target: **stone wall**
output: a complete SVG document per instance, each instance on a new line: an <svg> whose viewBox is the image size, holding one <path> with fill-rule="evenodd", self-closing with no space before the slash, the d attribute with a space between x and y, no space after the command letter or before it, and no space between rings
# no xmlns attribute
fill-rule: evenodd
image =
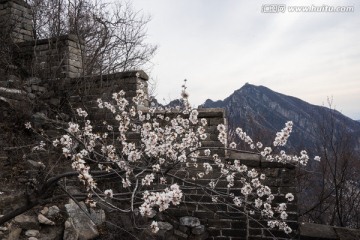
<svg viewBox="0 0 360 240"><path fill-rule="evenodd" d="M211 196L205 194L201 188L188 189L183 190L185 194L184 204L179 208L173 208L169 210L170 214L179 219L185 216L197 217L200 221L201 225L205 227L206 239L233 239L231 240L242 239L256 240L265 239L286 239L297 238L298 234L298 217L296 201L292 203L287 203L287 212L289 216L287 222L294 232L290 235L278 230L269 228L266 219L264 219L258 214L250 215L249 210L253 208L246 206L242 210L248 213L246 214L241 213L230 206L220 202L213 202ZM274 204L286 202L285 194L290 192L296 196L295 177L295 167L291 165L285 165L266 161L257 154L251 153L229 153L227 155L227 161L239 160L250 168L255 168L258 172L266 174L267 178L265 183L270 187L275 197ZM242 184L238 181L235 182L235 186L230 190L226 187L227 182L224 179L217 184L216 190L225 193L233 193L237 196L242 196L241 191ZM172 223L175 229L173 234L177 235L176 229L182 233L177 236L182 238L192 239L195 237L190 228L181 227L180 223L176 221ZM210 180L219 176L219 173L206 175L203 179L194 181L198 183L207 184Z"/></svg>
<svg viewBox="0 0 360 240"><path fill-rule="evenodd" d="M58 113L65 113L64 121L73 119L74 110L79 107L88 111L91 120L112 122L114 116L108 111L98 109L96 99L110 100L113 93L122 90L126 92L126 98L130 102L140 88L147 94L148 90L148 75L142 71L133 71L111 74L84 77L83 72L83 44L76 36L70 35L52 39L34 40L32 33L32 26L29 6L21 0L0 0L0 20L9 19L15 23L11 36L16 44L15 53L19 66L26 70L28 76L37 76L23 79L15 86L9 86L9 81L0 82L0 116L10 116L15 112L27 113L34 125L42 126L44 119L56 119ZM242 214L234 210L229 206L220 202L214 202L211 195L205 194L200 187L184 188L184 203L179 207L173 207L168 211L173 219L164 219L163 228L158 236L161 240L166 238L177 239L271 239L288 239L291 237L280 231L268 229L266 220L257 215ZM199 118L206 118L208 123L207 129L208 137L202 142L203 147L210 148L212 153L216 153L230 161L237 159L249 167L256 169L267 176L266 184L271 187L275 197L275 202L285 202L284 195L289 192L295 193L294 166L265 162L258 154L248 153L231 153L221 149L222 145L217 138L218 134L216 128L219 123L227 125L224 109L199 109ZM12 143L4 134L0 134L0 168L10 170L0 174L0 178L14 178L11 167L5 166L5 160L18 157L17 150L4 152L5 148L11 147L18 142ZM226 181L220 181L215 189L226 194L233 193L240 196L241 183L237 181L230 193ZM297 205L288 203L289 225L297 232ZM213 172L202 179L189 180L195 183L208 184L210 180L219 177L220 173ZM195 168L181 166L176 170L177 176L190 173L195 174L199 171ZM145 111L149 108L149 102L136 106ZM0 122L0 129L6 129L9 123L4 121ZM187 224L184 217L188 220L192 218L197 224ZM131 140L139 139L139 134L127 137ZM49 135L58 134L43 126ZM199 159L200 165L203 160Z"/></svg>
<svg viewBox="0 0 360 240"><path fill-rule="evenodd" d="M22 75L29 76L35 76L48 79L55 78L76 78L83 75L83 42L78 39L76 35L67 35L49 39L34 39L33 32L33 26L31 9L28 4L21 0L0 0L0 27L2 36L1 39L13 49L14 59L13 65L22 70Z"/></svg>
<svg viewBox="0 0 360 240"><path fill-rule="evenodd" d="M22 68L27 70L30 76L37 76L48 79L57 78L76 78L83 75L83 43L74 35L68 35L55 38L28 41L17 44L15 49L17 62Z"/></svg>
<svg viewBox="0 0 360 240"><path fill-rule="evenodd" d="M18 43L26 41L30 41L33 40L33 28L31 10L28 4L21 0L0 0L0 23L2 34L7 33L5 34L10 34L10 37L13 43Z"/></svg>
<svg viewBox="0 0 360 240"><path fill-rule="evenodd" d="M164 219L165 229L161 230L162 237L171 236L176 239L272 239L274 235L279 239L289 239L289 236L280 231L268 229L267 222L258 215L247 215L234 210L230 206L217 202L213 202L211 196L204 194L202 189L195 187L191 189L183 189L185 195L183 204L179 207L174 207L168 210L169 215L173 216L172 220ZM35 124L42 124L40 117L50 117L51 108L56 109L62 109L68 114L69 118L73 118L71 112L79 107L87 110L92 121L111 121L113 116L109 111L97 109L96 99L101 98L110 100L113 92L124 90L129 101L136 94L136 90L143 86L143 90L147 92L147 84L148 76L142 71L133 71L106 75L81 78L44 79L30 78L25 81L23 92L23 97L27 98L31 95L34 103L40 100L49 106L43 107L31 117ZM276 198L275 202L285 202L284 195L289 192L295 193L294 166L265 162L258 154L246 153L235 153L227 152L221 149L222 145L217 138L218 133L216 129L218 124L226 124L225 113L223 109L199 109L199 118L206 118L208 123L207 130L208 138L202 142L203 146L211 149L212 153L216 153L230 161L237 159L249 167L254 168L267 175L266 184L270 186ZM288 205L289 224L296 232L297 228L297 210L296 203ZM181 223L182 217L193 217L199 219L199 225L193 226L188 226ZM214 172L201 179L194 180L195 183L206 184L212 179L219 177L219 173ZM215 189L224 193L229 193L226 181L220 181ZM190 167L176 170L178 175L190 173L196 174L197 169ZM241 182L236 182L235 187L230 191L236 195L241 196L240 190L242 186ZM132 140L138 139L139 135L127 136ZM148 104L138 107L146 111ZM13 100L11 94L6 96L8 100ZM71 106L71 109L64 109L64 105ZM4 152L0 151L5 159ZM200 158L199 164L203 163ZM14 154L8 151L10 155ZM172 225L171 229L168 224Z"/></svg>

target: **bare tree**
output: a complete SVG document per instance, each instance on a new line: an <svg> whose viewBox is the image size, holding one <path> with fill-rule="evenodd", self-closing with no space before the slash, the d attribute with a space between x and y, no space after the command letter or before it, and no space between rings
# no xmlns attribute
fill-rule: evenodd
<svg viewBox="0 0 360 240"><path fill-rule="evenodd" d="M331 101L329 101L330 110L325 113L318 129L319 143L317 151L322 156L321 160L318 164L314 164L311 172L303 173L300 183L302 194L300 206L304 220L313 221L317 223L358 228L360 227L359 217L360 209L360 187L359 183L360 165L358 154L355 149L354 134L336 120L337 111L333 109Z"/></svg>
<svg viewBox="0 0 360 240"><path fill-rule="evenodd" d="M83 41L84 45L83 54L84 52L84 72L86 75L103 73L109 73L140 68L145 69L156 51L157 47L153 45L146 43L146 26L149 22L151 18L145 16L140 12L135 11L129 2L112 4L104 3L100 1L80 0L30 0L29 3L32 6L34 27L34 35L36 39L51 38L56 38L62 35L69 34L75 34Z"/></svg>

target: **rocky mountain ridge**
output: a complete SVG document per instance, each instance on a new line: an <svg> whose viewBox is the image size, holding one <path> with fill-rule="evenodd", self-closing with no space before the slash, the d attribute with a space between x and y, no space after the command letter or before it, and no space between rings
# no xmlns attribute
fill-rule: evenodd
<svg viewBox="0 0 360 240"><path fill-rule="evenodd" d="M283 128L286 121L293 121L294 125L293 133L289 141L290 148L297 149L304 147L314 148L319 142L319 137L322 127L329 128L329 118L333 120L335 131L344 131L354 137L353 143L356 150L360 150L360 122L353 120L337 111L323 106L312 105L300 99L273 91L267 87L248 84L248 83L223 100L214 101L209 99L199 107L209 108L218 107L225 108L228 118L230 130L239 127L243 128L246 132L256 140L260 140L264 138L270 141L276 132Z"/></svg>

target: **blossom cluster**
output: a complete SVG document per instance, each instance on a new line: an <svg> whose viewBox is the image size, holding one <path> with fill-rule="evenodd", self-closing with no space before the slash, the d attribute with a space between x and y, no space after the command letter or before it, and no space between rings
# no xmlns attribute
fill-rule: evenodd
<svg viewBox="0 0 360 240"><path fill-rule="evenodd" d="M122 191L132 194L132 211L135 199L142 199L142 203L137 207L142 216L152 216L167 209L172 205L179 205L183 199L183 193L180 187L185 184L191 184L215 171L219 174L218 178L210 179L203 188L210 191L214 202L230 199L227 203L241 212L244 205L252 209L250 214L256 211L260 213L263 218L270 219L268 223L271 228L275 226L289 234L291 230L285 222L288 217L286 203L273 204L275 197L270 188L263 183L266 177L255 169L251 169L239 160L228 161L222 158L218 154L212 153L212 149L202 147L202 141L208 139L207 126L207 119L200 119L198 110L191 107L187 99L188 94L183 89L183 107L173 109L153 106L145 110L141 110L135 106L146 102L147 94L139 88L131 102L127 99L124 90L113 94L111 101L97 100L97 107L112 114L114 118L102 123L102 131L94 130L97 126L88 119L89 114L84 110L80 108L76 110L79 120L75 122L69 122L65 134L53 141L53 146L58 147L66 158L71 160L71 167L78 173L78 177L89 192L106 198L115 198L115 189L101 190L91 172L95 168L115 174L121 182ZM260 142L255 142L240 128L235 129L237 136L243 141L269 161L299 163L305 165L309 158L305 150L298 156L289 155L283 150L274 155L276 147L285 146L294 125L289 121L282 130L277 134L272 146L265 146ZM217 128L219 141L227 148L227 130L225 124L219 124ZM218 195L216 187L221 180L225 181L229 190L226 197ZM172 178L180 170L185 170L191 167L197 171L188 171L185 177ZM239 182L241 191L236 196L231 190ZM150 227L153 232L160 230L155 220ZM286 202L294 201L294 195L288 194L284 197ZM128 134L137 134L141 138L137 140L131 140ZM235 150L238 145L234 142L229 144L230 150ZM249 196L255 197L252 202L247 201ZM167 185L161 190L158 183ZM171 177L171 185L166 184ZM95 205L92 199L87 200ZM27 122L26 127L32 128Z"/></svg>
<svg viewBox="0 0 360 240"><path fill-rule="evenodd" d="M169 188L165 188L164 191L160 192L152 192L146 191L143 193L143 197L144 203L139 207L140 213L143 216L150 216L155 212L154 207L156 206L159 210L161 212L169 208L171 202L174 205L179 205L181 201L183 194L181 190L177 184L173 184Z"/></svg>

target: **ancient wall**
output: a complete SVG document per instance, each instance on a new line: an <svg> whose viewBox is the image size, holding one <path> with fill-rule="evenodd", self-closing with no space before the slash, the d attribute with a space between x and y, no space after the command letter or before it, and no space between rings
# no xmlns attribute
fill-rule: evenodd
<svg viewBox="0 0 360 240"><path fill-rule="evenodd" d="M17 62L23 68L27 70L30 76L37 76L48 79L57 78L76 78L83 75L83 43L74 35L67 35L59 37L48 39L35 40L19 43L15 49Z"/></svg>
<svg viewBox="0 0 360 240"><path fill-rule="evenodd" d="M185 198L184 204L179 208L172 208L168 211L179 220L171 222L173 226L174 230L166 236L170 236L174 235L180 239L193 239L196 237L204 237L199 239L247 239L252 240L269 239L286 239L297 238L298 234L298 217L296 200L292 203L287 204L288 221L287 222L294 232L290 235L278 230L269 228L266 220L261 217L259 213L252 215L248 211L253 208L244 206L242 210L248 213L246 214L241 213L230 206L221 202L213 202L211 196L204 193L203 189L199 188L195 188L189 190L185 189ZM286 165L264 161L258 154L248 153L229 153L227 157L228 161L239 160L250 168L254 168L261 173L265 173L267 177L265 182L271 189L275 197L273 205L278 203L287 202L285 198L285 194L290 192L296 196L295 177L295 167L291 165ZM241 191L242 185L239 180L235 182L235 186L229 190L226 185L229 183L222 179L217 185L216 190L226 193L233 193L237 196L242 196ZM185 216L197 218L200 223L194 231L194 226L185 225L181 223L181 218ZM201 184L206 184L212 179L218 177L219 173L205 175L204 179L194 181ZM202 234L193 234L198 232L203 228Z"/></svg>
<svg viewBox="0 0 360 240"><path fill-rule="evenodd" d="M184 203L179 207L172 208L167 212L175 218L164 220L165 228L160 233L165 237L172 236L176 239L221 239L273 239L272 234L282 240L290 237L280 231L268 229L267 222L258 215L243 214L220 202L213 202L212 197L204 193L202 188L183 189L185 194ZM98 109L96 99L103 98L110 100L113 92L124 90L129 101L136 94L136 90L143 86L143 90L147 92L147 84L148 76L142 71L132 71L122 73L84 78L43 79L35 78L30 78L25 81L24 97L32 96L33 100L40 100L48 104L49 108L59 109L67 101L65 105L73 107L67 113L71 115L71 111L79 107L88 110L91 120L98 121L112 121L113 115L108 111ZM216 153L230 161L237 159L249 167L254 168L267 175L266 184L270 186L276 198L275 202L285 202L284 195L289 192L295 193L294 166L265 162L258 154L242 153L233 154L220 149L222 145L217 138L218 133L216 129L218 124L226 124L225 113L223 109L199 109L199 118L206 118L208 123L207 129L208 137L203 143L203 147L211 148L212 153ZM297 226L297 209L295 204L288 204L289 224L296 232ZM49 109L44 107L32 116L33 124L42 124L40 117L50 117ZM219 177L219 173L215 172L206 176L202 179L193 180L195 183L206 184L212 179ZM199 220L199 224L195 226L186 225L182 224L183 218L193 217ZM176 169L178 177L189 172L196 173L197 169L192 168ZM224 180L219 182L216 189L228 194L227 182ZM242 186L241 182L237 182L230 192L241 197L240 190ZM139 135L128 136L130 140L136 140L140 136ZM13 95L9 94L5 96L10 100ZM0 151L3 159L5 159L4 151ZM142 108L146 110L148 106L143 104ZM11 156L16 155L8 151ZM170 229L168 224L172 225Z"/></svg>
<svg viewBox="0 0 360 240"><path fill-rule="evenodd" d="M26 41L30 41L33 40L33 28L31 10L28 4L21 0L0 0L0 23L2 34L8 34L13 43L18 43Z"/></svg>
<svg viewBox="0 0 360 240"><path fill-rule="evenodd" d="M9 125L4 119L16 112L26 114L35 126L41 126L51 137L59 133L46 127L43 120L57 118L59 112L64 113L63 120L72 120L76 108L80 107L86 110L93 121L107 121L111 123L113 116L109 111L98 109L96 99L110 100L113 93L122 90L126 92L125 96L130 103L137 90L142 89L148 95L148 75L142 71L131 71L105 75L83 76L83 58L82 54L83 44L76 36L70 35L52 39L34 40L32 33L31 13L28 5L20 0L0 0L0 23L7 19L14 23L11 36L16 44L15 53L19 66L26 70L28 76L37 76L22 79L21 84L12 86L7 78L0 82L0 116L2 116L0 138L0 169L10 169L0 173L0 180L14 177L13 166L15 162L8 161L12 158L19 158L19 149L9 150L19 142L10 142L7 135L3 134ZM267 226L267 221L258 214L252 215L247 212L249 208L245 206L244 211L248 214L242 214L231 207L220 202L213 201L211 194L204 194L204 190L194 184L194 188L184 188L184 202L178 207L173 207L168 210L171 219L163 218L161 230L158 235L159 239L254 239L288 239L297 235L297 209L296 202L288 204L289 224L296 233L290 236L278 230L270 230ZM266 162L258 154L250 153L233 153L221 149L222 145L218 140L217 124L227 124L224 109L199 109L199 118L206 118L208 123L207 129L208 137L202 142L203 146L231 162L237 159L249 167L267 175L266 184L271 188L275 198L275 203L285 202L285 194L289 192L295 194L295 168L290 165ZM242 184L238 180L230 191L225 180L220 180L215 189L227 195L231 193L240 197ZM221 174L215 171L201 179L188 180L196 184L208 184L210 180L218 178ZM196 174L198 169L190 167L176 169L177 176L185 175L189 173ZM3 212L8 211L12 205L8 203L12 198L0 202ZM150 103L146 102L136 106L144 111L148 109ZM130 134L127 139L132 140L139 139L139 134ZM25 165L21 171L25 171Z"/></svg>

